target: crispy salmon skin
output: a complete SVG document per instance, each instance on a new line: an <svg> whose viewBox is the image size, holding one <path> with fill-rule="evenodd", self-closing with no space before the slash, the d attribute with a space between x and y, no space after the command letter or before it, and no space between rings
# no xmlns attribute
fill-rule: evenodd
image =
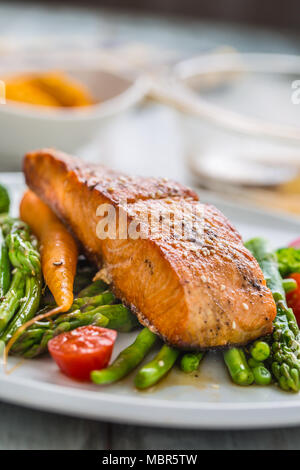
<svg viewBox="0 0 300 470"><path fill-rule="evenodd" d="M276 307L257 261L244 246L240 235L224 215L214 207L200 202L195 192L177 183L164 179L130 177L107 169L101 166L88 165L77 159L49 148L26 154L24 161L24 172L28 186L47 204L51 207L81 243L87 256L102 268L101 275L109 281L119 298L135 312L140 322L162 337L168 344L184 349L206 349L246 343L272 331L272 323L276 314ZM98 232L104 220L103 204L113 208L116 215L116 230L108 236ZM124 215L126 220L126 237L120 220L124 221ZM151 230L148 230L149 214L155 215L151 219ZM164 226L166 215L171 224ZM179 226L184 235L174 229Z"/></svg>

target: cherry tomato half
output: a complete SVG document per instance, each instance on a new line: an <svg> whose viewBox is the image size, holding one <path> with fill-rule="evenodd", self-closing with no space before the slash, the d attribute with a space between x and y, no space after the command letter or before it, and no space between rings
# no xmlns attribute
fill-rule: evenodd
<svg viewBox="0 0 300 470"><path fill-rule="evenodd" d="M109 362L117 335L116 331L95 326L84 326L69 332L60 334L49 341L48 348L51 355L59 367L66 375L79 380L90 380L90 372L93 370L98 370L106 367Z"/></svg>
<svg viewBox="0 0 300 470"><path fill-rule="evenodd" d="M300 273L294 273L292 274L287 277L294 279L297 283L297 288L294 290L286 294L287 303L289 307L293 309L294 314L297 320L298 325L300 325Z"/></svg>

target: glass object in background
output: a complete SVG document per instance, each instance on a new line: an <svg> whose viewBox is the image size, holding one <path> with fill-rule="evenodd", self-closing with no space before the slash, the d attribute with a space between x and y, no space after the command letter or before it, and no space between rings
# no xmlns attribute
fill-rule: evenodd
<svg viewBox="0 0 300 470"><path fill-rule="evenodd" d="M228 54L196 58L178 65L175 73L185 84L190 86L198 93L199 105L207 106L202 119L187 114L182 117L186 136L186 149L190 169L196 183L205 188L220 192L240 201L252 202L273 209L300 214L300 104L295 104L295 84L300 76L300 65L299 58L294 56L259 54Z"/></svg>

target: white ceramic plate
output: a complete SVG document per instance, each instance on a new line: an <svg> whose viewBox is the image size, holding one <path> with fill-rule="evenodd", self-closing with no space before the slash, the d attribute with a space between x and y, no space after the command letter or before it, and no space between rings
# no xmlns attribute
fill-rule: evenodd
<svg viewBox="0 0 300 470"><path fill-rule="evenodd" d="M216 429L287 426L300 424L300 395L287 394L272 386L259 388L255 386L244 388L234 386L229 379L220 354L210 353L203 362L197 377L188 377L179 372L172 372L162 383L152 390L142 393L135 390L132 383L133 374L124 381L112 386L101 388L92 384L81 384L69 379L59 372L54 362L49 358L45 358L26 361L9 376L0 371L0 399L17 404L50 411L102 420L163 426ZM245 238L255 236L267 236L275 246L280 246L300 235L300 222L220 202L210 197L209 201L217 205L233 222L240 230ZM18 199L24 188L21 174L1 174L0 180L10 188L16 212ZM115 354L134 338L134 334L120 334ZM16 364L16 359L10 358L9 365Z"/></svg>

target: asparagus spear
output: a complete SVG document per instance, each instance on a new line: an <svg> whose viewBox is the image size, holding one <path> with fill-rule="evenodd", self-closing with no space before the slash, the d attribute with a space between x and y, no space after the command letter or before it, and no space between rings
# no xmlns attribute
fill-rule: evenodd
<svg viewBox="0 0 300 470"><path fill-rule="evenodd" d="M24 294L24 289L25 281L23 273L20 270L16 269L13 275L12 282L10 288L7 293L3 301L0 306L0 332L2 332L5 328L19 307Z"/></svg>
<svg viewBox="0 0 300 470"><path fill-rule="evenodd" d="M8 247L10 260L13 266L20 269L23 272L34 276L39 274L41 269L40 256L37 246L37 239L30 234L29 227L23 222L17 219L12 219L7 216L2 222L2 227L5 234L6 232L6 242Z"/></svg>
<svg viewBox="0 0 300 470"><path fill-rule="evenodd" d="M280 300L285 300L285 294L282 282L282 278L279 271L276 253L272 251L269 245L268 241L263 238L258 237L252 239L245 243L246 248L251 252L258 262L262 271L267 284L273 295L275 301Z"/></svg>
<svg viewBox="0 0 300 470"><path fill-rule="evenodd" d="M13 318L2 335L1 340L7 343L14 334L21 326L32 318L33 318L36 313L39 306L41 295L41 283L42 285L41 275L37 276L27 276L25 283L25 296L22 304L18 311Z"/></svg>
<svg viewBox="0 0 300 470"><path fill-rule="evenodd" d="M81 290L78 295L78 298L84 297L88 297L96 295L101 293L107 290L108 289L108 285L101 280L97 280L92 283Z"/></svg>
<svg viewBox="0 0 300 470"><path fill-rule="evenodd" d="M11 352L16 355L21 355L25 357L34 357L47 351L47 345L49 340L63 332L70 331L81 326L92 325L100 326L114 329L121 332L130 331L137 326L137 321L133 314L125 307L121 304L107 305L103 305L103 296L99 295L92 298L87 298L86 302L79 307L76 303L78 299L75 300L70 312L58 316L52 319L39 321L30 326L27 330L23 332L12 347ZM38 313L45 313L53 307L49 306ZM91 309L86 307L93 305Z"/></svg>
<svg viewBox="0 0 300 470"><path fill-rule="evenodd" d="M114 295L114 294L109 291L105 291L101 293L92 297L87 296L85 297L79 297L75 299L70 310L75 310L73 309L79 308L83 311L90 310L88 309L93 309L95 306L108 305L112 304L116 299Z"/></svg>
<svg viewBox="0 0 300 470"><path fill-rule="evenodd" d="M255 384L265 386L270 384L272 380L272 377L270 371L265 367L263 363L260 363L251 368L253 373L254 379Z"/></svg>
<svg viewBox="0 0 300 470"><path fill-rule="evenodd" d="M264 239L256 238L246 243L246 247L251 251L256 258L262 270L268 286L272 292L275 301L277 306L277 315L275 319L273 333L271 339L271 350L270 363L272 371L277 383L283 390L296 392L300 390L300 332L293 311L286 306L285 294L282 285L282 280L278 268L276 255L271 252L268 245Z"/></svg>
<svg viewBox="0 0 300 470"><path fill-rule="evenodd" d="M8 290L10 285L11 276L10 269L10 263L8 254L8 250L3 233L2 229L0 227L0 299L2 299Z"/></svg>
<svg viewBox="0 0 300 470"><path fill-rule="evenodd" d="M253 343L250 348L250 353L253 359L259 362L262 362L268 359L271 353L269 344L264 341L262 341L258 340Z"/></svg>
<svg viewBox="0 0 300 470"><path fill-rule="evenodd" d="M135 378L135 384L138 389L143 389L148 388L154 385L158 382L170 371L179 355L179 351L175 349L170 347L165 344L158 353L152 361L142 367L137 374Z"/></svg>
<svg viewBox="0 0 300 470"><path fill-rule="evenodd" d="M194 353L185 353L182 357L180 363L180 367L182 371L187 373L192 372L198 369L200 363L203 358L205 353L203 352L196 352Z"/></svg>
<svg viewBox="0 0 300 470"><path fill-rule="evenodd" d="M254 376L252 371L247 362L244 351L238 348L232 348L224 352L224 359L230 374L234 383L238 385L244 386L251 385L254 380Z"/></svg>
<svg viewBox="0 0 300 470"><path fill-rule="evenodd" d="M132 314L130 310L126 308L123 304L116 304L111 306L107 305L100 306L97 308L97 312L105 316L109 321L109 328L115 329L120 332L130 332L139 325L139 323L135 315Z"/></svg>
<svg viewBox="0 0 300 470"><path fill-rule="evenodd" d="M250 348L251 357L248 361L248 366L246 359L246 353L244 349L233 348L224 353L224 358L230 374L235 384L242 385L250 385L254 382L258 385L268 385L271 383L272 377L270 372L264 363L270 356L271 351L269 346L266 342L258 340Z"/></svg>
<svg viewBox="0 0 300 470"><path fill-rule="evenodd" d="M12 336L17 329L25 322L34 316L39 305L41 293L41 272L40 255L37 249L37 242L36 238L30 235L29 227L21 221L17 219L13 219L7 215L2 215L0 220L1 224L1 233L5 235L9 258L11 263L15 270L11 286L0 308L0 333L7 327L7 339ZM5 259L6 269L10 269L7 266L8 260ZM25 296L23 299L24 291L25 287ZM13 319L11 323L7 324Z"/></svg>
<svg viewBox="0 0 300 470"><path fill-rule="evenodd" d="M33 325L21 335L13 346L11 352L15 355L19 355L28 358L33 358L46 352L48 343L52 338L62 333L70 331L82 326L93 325L110 328L109 319L100 313L98 313L96 309L88 312L82 312L79 310L62 315L52 322L38 322Z"/></svg>
<svg viewBox="0 0 300 470"><path fill-rule="evenodd" d="M114 294L107 290L108 286L101 281L95 281L86 286L79 292L72 305L69 311L73 311L78 308L82 308L86 309L93 308L100 305L110 304L116 301ZM45 313L49 310L56 307L53 296L48 302L42 302L42 308L43 312L38 313Z"/></svg>
<svg viewBox="0 0 300 470"><path fill-rule="evenodd" d="M145 357L153 345L156 339L156 335L151 332L148 328L144 328L139 334L132 345L122 351L112 364L108 368L98 371L92 371L91 376L92 381L97 384L108 384L116 382L129 374Z"/></svg>

